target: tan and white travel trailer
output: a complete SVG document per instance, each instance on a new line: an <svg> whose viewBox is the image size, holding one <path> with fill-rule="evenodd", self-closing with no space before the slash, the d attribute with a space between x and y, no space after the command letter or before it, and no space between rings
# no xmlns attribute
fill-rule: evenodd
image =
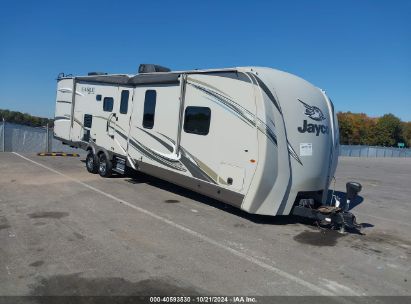
<svg viewBox="0 0 411 304"><path fill-rule="evenodd" d="M124 173L126 167L149 174L222 201L250 213L268 215L289 215L297 206L304 210L323 205L326 200L329 186L336 170L339 144L338 125L332 102L322 90L296 76L275 69L258 67L244 67L207 70L173 71L154 65L140 65L138 75L111 75L96 73L78 77L62 75L58 76L54 136L65 143L89 151L86 162L88 171L107 177L114 171Z"/></svg>

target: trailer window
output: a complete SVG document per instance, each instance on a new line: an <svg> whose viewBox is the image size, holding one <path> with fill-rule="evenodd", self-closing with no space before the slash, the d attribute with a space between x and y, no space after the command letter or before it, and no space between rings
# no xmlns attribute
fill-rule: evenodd
<svg viewBox="0 0 411 304"><path fill-rule="evenodd" d="M156 91L154 90L147 90L145 93L144 111L143 120L143 127L146 128L152 129L154 125L155 112L156 102Z"/></svg>
<svg viewBox="0 0 411 304"><path fill-rule="evenodd" d="M120 111L121 114L127 114L128 109L129 91L127 90L123 90L121 94Z"/></svg>
<svg viewBox="0 0 411 304"><path fill-rule="evenodd" d="M211 116L211 112L210 108L206 107L194 107L190 106L185 109L184 128L184 132L189 133L203 135L208 135L209 131Z"/></svg>
<svg viewBox="0 0 411 304"><path fill-rule="evenodd" d="M113 108L114 100L112 97L104 97L103 104L103 110L107 112L112 112Z"/></svg>

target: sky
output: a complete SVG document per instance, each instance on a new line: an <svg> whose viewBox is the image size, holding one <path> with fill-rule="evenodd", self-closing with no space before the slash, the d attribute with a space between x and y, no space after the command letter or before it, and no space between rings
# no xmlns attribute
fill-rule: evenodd
<svg viewBox="0 0 411 304"><path fill-rule="evenodd" d="M19 111L45 117L53 117L54 113L57 75L61 72L77 75L84 75L91 71L136 74L139 63L155 63L177 70L204 68L218 68L240 66L266 66L293 73L326 90L338 111L362 112L372 116L380 116L386 113L392 113L404 120L411 122L411 1L348 0L340 1L301 0L275 1L182 1L103 1L0 1L0 108Z"/></svg>

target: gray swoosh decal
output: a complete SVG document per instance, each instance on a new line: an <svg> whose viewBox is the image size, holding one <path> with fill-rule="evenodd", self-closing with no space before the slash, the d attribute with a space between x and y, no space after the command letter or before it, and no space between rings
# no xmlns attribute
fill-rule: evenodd
<svg viewBox="0 0 411 304"><path fill-rule="evenodd" d="M295 151L291 145L288 141L287 139L288 150L292 157L298 162L302 165L303 165L303 164L299 157L298 158L298 154Z"/></svg>
<svg viewBox="0 0 411 304"><path fill-rule="evenodd" d="M203 87L192 83L186 82L191 86L203 92L209 96L214 98L206 98L214 102L217 102L221 106L228 110L233 114L240 118L245 123L253 127L257 127L259 131L266 135L271 142L275 145L278 146L276 135L274 130L273 130L258 117L256 122L249 116L254 117L254 114L237 103L229 98L217 92L215 92L208 88ZM258 82L259 78L256 76L250 73L251 79L255 78L259 85L263 90L267 94L281 114L282 115L281 110L273 95L261 80ZM299 163L303 165L297 154L287 139L287 148L291 156ZM274 128L276 127L274 123L271 119L270 121Z"/></svg>
<svg viewBox="0 0 411 304"><path fill-rule="evenodd" d="M113 121L111 121L110 125L112 126L110 127L115 126L119 128L125 132L127 131L125 130L119 125ZM101 116L96 116L98 115L94 116L93 114L93 117L102 119L106 121L108 121L108 118Z"/></svg>
<svg viewBox="0 0 411 304"><path fill-rule="evenodd" d="M261 119L257 118L257 123L249 117L254 117L254 114L229 98L205 88L189 83L188 84L202 91L208 95L214 97L214 99L208 98L210 100L214 102L217 100L219 105L228 110L233 114L240 118L245 123L253 127L256 127L272 141L277 146L277 140L274 131L269 128ZM276 125L271 121L274 127Z"/></svg>
<svg viewBox="0 0 411 304"><path fill-rule="evenodd" d="M138 129L144 132L151 137L159 142L171 152L175 151L174 150L172 146L164 141L162 139L139 127L135 127Z"/></svg>
<svg viewBox="0 0 411 304"><path fill-rule="evenodd" d="M217 184L217 182L203 170L199 167L201 166L195 162L196 158L187 151L187 150L180 146L181 156L180 161L187 169L192 175L192 176L202 180ZM176 144L174 140L165 135L161 133L158 133L161 135L166 138L175 145ZM218 176L217 175L216 172L214 175Z"/></svg>
<svg viewBox="0 0 411 304"><path fill-rule="evenodd" d="M192 155L187 152L184 148L180 147L182 153L180 160L171 160L163 156L158 154L154 151L144 145L132 136L129 141L131 146L137 150L143 155L148 158L172 169L175 169L179 171L189 171L193 177L212 183L217 184L213 178L199 168L198 164L194 163L191 159L195 159ZM173 147L160 138L140 128L138 128L146 133L159 142L171 151L173 151ZM127 140L127 136L121 132L119 130L115 129L116 132L125 139ZM165 135L160 133L160 134L166 138L175 145L175 141ZM189 154L190 158L187 157Z"/></svg>
<svg viewBox="0 0 411 304"><path fill-rule="evenodd" d="M144 156L165 166L180 171L189 171L192 176L199 179L215 184L217 184L216 180L214 179L203 170L200 167L196 162L196 158L192 155L186 150L180 146L181 154L180 160L171 160L168 158L158 154L154 151L143 144L136 139L137 138L132 137L129 141L130 145L137 150ZM162 139L138 127L136 127L147 134L160 143L169 150L173 152L173 147ZM114 129L123 139L127 140L127 136L119 130L114 128ZM161 133L160 134L168 140L175 145L175 141L167 136ZM217 176L217 175L214 171L214 175Z"/></svg>
<svg viewBox="0 0 411 304"><path fill-rule="evenodd" d="M274 105L281 114L283 113L279 104L270 90L260 78L254 74L249 72L246 73L252 78L255 78L259 86L269 98Z"/></svg>
<svg viewBox="0 0 411 304"><path fill-rule="evenodd" d="M186 83L197 89L214 98L215 100L212 99L209 100L216 102L214 101L217 100L221 105L225 106L225 108L229 109L232 113L236 115L243 121L248 124L252 126L254 125L255 126L254 120L249 117L247 117L247 115L252 117L255 116L251 112L244 108L234 101L227 97L219 93L213 91L207 88L188 82Z"/></svg>
<svg viewBox="0 0 411 304"><path fill-rule="evenodd" d="M136 149L142 154L148 158L161 164L167 167L180 171L186 171L186 169L182 166L180 162L172 162L170 161L166 158L156 153L152 150L144 145L133 137L129 139L129 141L132 146Z"/></svg>
<svg viewBox="0 0 411 304"><path fill-rule="evenodd" d="M54 121L63 120L70 120L70 118L69 117L61 116L56 116L54 119Z"/></svg>
<svg viewBox="0 0 411 304"><path fill-rule="evenodd" d="M80 125L80 127L84 129L84 126L82 122L75 118L73 119L74 121L75 122Z"/></svg>
<svg viewBox="0 0 411 304"><path fill-rule="evenodd" d="M129 142L131 146L141 153L142 155L167 167L178 170L179 171L186 171L186 169L181 166L182 165L177 162L172 162L168 159L163 156L156 153L152 150L144 145L140 142L134 138L130 138ZM123 134L120 130L114 129L122 138L126 140L128 139L127 135Z"/></svg>

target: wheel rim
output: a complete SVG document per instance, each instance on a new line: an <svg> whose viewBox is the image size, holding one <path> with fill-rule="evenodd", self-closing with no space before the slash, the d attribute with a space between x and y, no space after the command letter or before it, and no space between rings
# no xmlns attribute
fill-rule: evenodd
<svg viewBox="0 0 411 304"><path fill-rule="evenodd" d="M87 162L87 166L90 168L88 169L93 169L94 165L93 157L91 156L89 156Z"/></svg>
<svg viewBox="0 0 411 304"><path fill-rule="evenodd" d="M105 174L106 170L106 165L105 158L103 157L100 158L99 171L103 174Z"/></svg>

